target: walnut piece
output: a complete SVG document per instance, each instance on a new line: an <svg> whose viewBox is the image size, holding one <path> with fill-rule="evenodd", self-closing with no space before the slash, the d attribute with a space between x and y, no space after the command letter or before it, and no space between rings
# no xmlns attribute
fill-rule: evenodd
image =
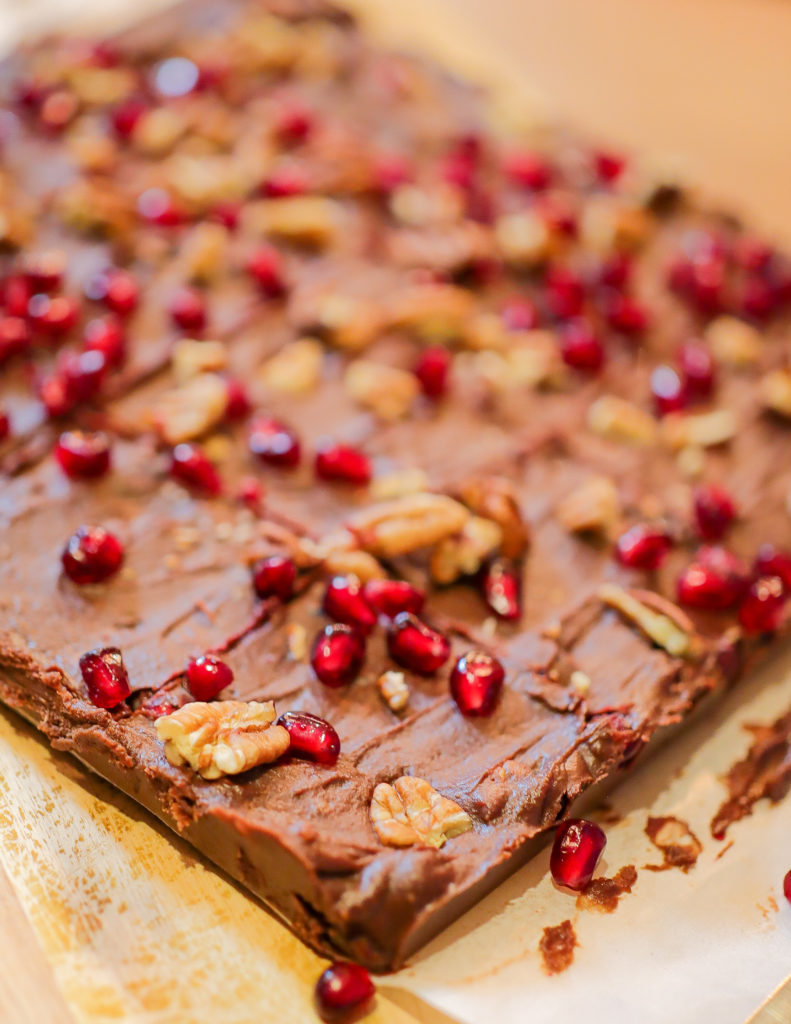
<svg viewBox="0 0 791 1024"><path fill-rule="evenodd" d="M737 431L736 417L731 409L723 408L704 413L688 414L680 412L671 413L664 417L661 428L662 439L667 446L676 451L691 446L703 448L718 446L731 440Z"/></svg>
<svg viewBox="0 0 791 1024"><path fill-rule="evenodd" d="M637 445L650 445L655 441L657 434L657 424L648 412L627 400L611 395L604 395L593 402L588 411L587 423L590 429L595 433L613 440L631 443Z"/></svg>
<svg viewBox="0 0 791 1024"><path fill-rule="evenodd" d="M192 228L185 236L180 249L180 259L184 266L187 276L196 282L207 283L214 281L220 276L226 264L230 233L223 224L205 221Z"/></svg>
<svg viewBox="0 0 791 1024"><path fill-rule="evenodd" d="M759 361L762 348L761 334L755 327L733 316L719 316L710 322L704 332L704 336L709 343L713 354L717 362L736 367L750 366Z"/></svg>
<svg viewBox="0 0 791 1024"><path fill-rule="evenodd" d="M356 359L349 364L344 377L344 387L352 399L372 411L384 420L395 420L405 416L419 392L419 385L416 376L412 373L402 369L366 359Z"/></svg>
<svg viewBox="0 0 791 1024"><path fill-rule="evenodd" d="M645 635L673 657L689 657L695 655L697 648L696 640L691 624L682 611L659 595L649 595L644 591L628 591L614 584L605 584L600 587L598 594L602 602L619 611L622 615L640 628Z"/></svg>
<svg viewBox="0 0 791 1024"><path fill-rule="evenodd" d="M763 377L761 384L763 403L767 408L781 416L791 418L791 370L785 368L771 371Z"/></svg>
<svg viewBox="0 0 791 1024"><path fill-rule="evenodd" d="M290 660L295 661L305 661L307 654L307 632L306 628L302 623L288 623L286 630L288 655Z"/></svg>
<svg viewBox="0 0 791 1024"><path fill-rule="evenodd" d="M458 286L446 284L428 284L414 286L397 294L390 303L388 321L391 326L412 331L425 338L438 340L462 336L475 307L475 301L472 293Z"/></svg>
<svg viewBox="0 0 791 1024"><path fill-rule="evenodd" d="M533 209L502 215L495 224L495 237L500 254L507 263L517 266L534 266L546 260L550 254L552 241L550 232L544 219Z"/></svg>
<svg viewBox="0 0 791 1024"><path fill-rule="evenodd" d="M296 395L308 394L315 389L320 381L324 355L323 345L315 338L303 337L289 343L268 359L261 368L260 373L262 379L268 388L281 394Z"/></svg>
<svg viewBox="0 0 791 1024"><path fill-rule="evenodd" d="M469 511L457 501L445 495L429 493L420 493L398 498L363 509L348 520L349 530L356 536L361 547L377 557L390 558L437 544L444 538L460 532L470 515Z"/></svg>
<svg viewBox="0 0 791 1024"><path fill-rule="evenodd" d="M220 341L208 341L188 339L182 339L175 343L171 357L171 366L175 379L181 384L203 373L223 370L227 362L227 350L225 344Z"/></svg>
<svg viewBox="0 0 791 1024"><path fill-rule="evenodd" d="M460 532L445 538L437 544L432 552L429 565L432 578L437 583L447 585L466 575L471 575L477 572L487 557L497 550L503 548L503 530L498 524L490 519L472 515L464 524Z"/></svg>
<svg viewBox="0 0 791 1024"><path fill-rule="evenodd" d="M189 703L155 722L158 738L165 744L165 753L170 763L177 766L187 764L205 779L217 779L224 775L238 774L259 765L272 762L284 754L290 745L290 736L285 728L272 724L277 716L273 702L216 701L211 703L197 702Z"/></svg>
<svg viewBox="0 0 791 1024"><path fill-rule="evenodd" d="M253 231L270 235L293 243L312 248L323 248L332 243L340 225L340 207L337 201L323 196L312 195L264 199L249 205L244 217Z"/></svg>
<svg viewBox="0 0 791 1024"><path fill-rule="evenodd" d="M379 677L377 683L381 696L393 712L401 712L406 706L409 699L409 690L403 672L391 670L384 673Z"/></svg>
<svg viewBox="0 0 791 1024"><path fill-rule="evenodd" d="M496 523L502 530L500 549L503 556L510 559L517 559L522 557L527 549L529 542L528 529L522 517L516 494L512 484L506 477L486 476L471 479L465 482L460 489L460 498L475 514Z"/></svg>
<svg viewBox="0 0 791 1024"><path fill-rule="evenodd" d="M398 470L382 476L376 477L369 486L369 493L373 501L379 502L422 492L426 490L428 485L428 476L423 470L417 469Z"/></svg>
<svg viewBox="0 0 791 1024"><path fill-rule="evenodd" d="M617 489L613 481L607 477L597 476L588 479L563 499L557 507L556 513L559 521L570 533L594 533L606 536L616 523L619 515L619 499Z"/></svg>
<svg viewBox="0 0 791 1024"><path fill-rule="evenodd" d="M166 442L176 444L198 438L221 422L227 407L227 387L222 378L212 373L202 373L179 386L163 394L152 411L152 420Z"/></svg>
<svg viewBox="0 0 791 1024"><path fill-rule="evenodd" d="M391 785L387 783L379 783L374 790L370 810L371 822L381 842L386 845L402 847L420 844L440 848L446 840L471 829L472 821L468 814L456 803L438 793L425 779L409 776L401 776Z"/></svg>

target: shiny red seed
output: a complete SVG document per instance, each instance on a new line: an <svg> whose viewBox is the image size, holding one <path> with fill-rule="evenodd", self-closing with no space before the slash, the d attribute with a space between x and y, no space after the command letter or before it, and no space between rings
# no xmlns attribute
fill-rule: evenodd
<svg viewBox="0 0 791 1024"><path fill-rule="evenodd" d="M107 474L111 463L111 451L109 439L106 434L100 432L92 433L74 430L62 433L55 447L55 456L64 473L72 479L95 479Z"/></svg>
<svg viewBox="0 0 791 1024"><path fill-rule="evenodd" d="M105 357L101 351L91 349L78 353L68 353L60 365L60 375L64 383L67 397L73 403L88 401L97 395L103 385L107 369Z"/></svg>
<svg viewBox="0 0 791 1024"><path fill-rule="evenodd" d="M58 418L67 415L73 408L75 403L68 393L65 379L59 374L53 374L42 381L40 388L40 397L49 418Z"/></svg>
<svg viewBox="0 0 791 1024"><path fill-rule="evenodd" d="M243 419L250 413L252 406L249 396L242 382L234 378L226 380L226 390L227 398L225 416L228 421L237 421Z"/></svg>
<svg viewBox="0 0 791 1024"><path fill-rule="evenodd" d="M185 442L175 446L172 453L170 471L172 477L180 483L196 491L212 496L220 493L222 489L222 482L217 470L203 450L198 445Z"/></svg>
<svg viewBox="0 0 791 1024"><path fill-rule="evenodd" d="M394 153L381 154L374 159L372 171L372 180L374 190L386 196L392 192L401 185L412 180L414 176L413 168L405 157Z"/></svg>
<svg viewBox="0 0 791 1024"><path fill-rule="evenodd" d="M678 365L686 390L691 397L703 399L709 397L713 391L715 382L716 371L714 359L711 351L705 343L691 339L680 347L678 355Z"/></svg>
<svg viewBox="0 0 791 1024"><path fill-rule="evenodd" d="M365 598L369 605L380 615L393 618L401 612L410 612L416 615L420 613L425 602L425 593L406 581L402 581L386 579L373 579L366 582L363 588Z"/></svg>
<svg viewBox="0 0 791 1024"><path fill-rule="evenodd" d="M113 647L108 647L87 652L79 659L79 665L89 698L94 705L106 709L114 708L131 695L131 689L129 679L120 649Z"/></svg>
<svg viewBox="0 0 791 1024"><path fill-rule="evenodd" d="M607 298L604 304L604 313L610 326L616 331L629 336L635 336L644 333L648 326L648 315L644 306L631 296L615 292Z"/></svg>
<svg viewBox="0 0 791 1024"><path fill-rule="evenodd" d="M293 595L296 576L296 566L292 558L282 555L272 555L261 559L253 566L252 575L253 586L257 595L262 598L278 597L283 600L289 599Z"/></svg>
<svg viewBox="0 0 791 1024"><path fill-rule="evenodd" d="M759 277L750 277L743 284L737 302L740 310L746 317L762 321L774 313L777 301L776 291L770 283Z"/></svg>
<svg viewBox="0 0 791 1024"><path fill-rule="evenodd" d="M539 321L538 311L534 303L528 299L520 297L514 297L504 304L501 311L501 316L504 327L510 331L525 331L537 328Z"/></svg>
<svg viewBox="0 0 791 1024"><path fill-rule="evenodd" d="M547 305L555 317L566 320L579 316L584 308L585 294L583 282L577 274L565 267L550 267L546 273L544 283Z"/></svg>
<svg viewBox="0 0 791 1024"><path fill-rule="evenodd" d="M309 188L309 181L306 173L302 168L292 165L285 165L279 168L275 168L265 180L260 185L260 193L266 198L285 198L305 194Z"/></svg>
<svg viewBox="0 0 791 1024"><path fill-rule="evenodd" d="M139 287L133 275L125 270L115 269L107 272L105 282L103 300L110 309L122 316L128 316L136 309L139 299Z"/></svg>
<svg viewBox="0 0 791 1024"><path fill-rule="evenodd" d="M439 346L432 346L422 350L413 368L413 372L417 378L423 393L427 397L434 400L444 397L448 386L448 377L451 364L451 355L445 347Z"/></svg>
<svg viewBox="0 0 791 1024"><path fill-rule="evenodd" d="M598 151L593 154L592 162L594 171L597 177L602 183L611 184L615 182L622 174L626 165L625 159L621 156L610 152L602 151Z"/></svg>
<svg viewBox="0 0 791 1024"><path fill-rule="evenodd" d="M783 889L784 895L787 901L791 904L791 871L788 871L784 877L783 882Z"/></svg>
<svg viewBox="0 0 791 1024"><path fill-rule="evenodd" d="M690 299L702 313L710 315L722 310L724 302L725 276L725 263L719 256L697 261L693 264L689 292Z"/></svg>
<svg viewBox="0 0 791 1024"><path fill-rule="evenodd" d="M367 971L358 964L336 961L325 970L318 980L315 990L315 998L317 1009L323 1020L332 1022L341 1020L351 1014L362 1010L375 996L375 988Z"/></svg>
<svg viewBox="0 0 791 1024"><path fill-rule="evenodd" d="M202 292L195 288L189 287L182 287L173 297L170 304L170 314L174 324L184 331L200 333L206 327L207 319L206 301Z"/></svg>
<svg viewBox="0 0 791 1024"><path fill-rule="evenodd" d="M80 312L79 302L71 296L57 296L52 298L44 293L38 293L32 296L28 304L28 315L34 327L42 332L55 337L65 335L76 325Z"/></svg>
<svg viewBox="0 0 791 1024"><path fill-rule="evenodd" d="M28 306L33 293L28 280L22 275L13 275L5 280L2 290L2 297L4 309L9 316L21 318L25 318L28 314Z"/></svg>
<svg viewBox="0 0 791 1024"><path fill-rule="evenodd" d="M173 196L163 188L148 188L137 199L137 211L141 218L151 224L161 227L176 227L182 224L185 219L184 212L177 204Z"/></svg>
<svg viewBox="0 0 791 1024"><path fill-rule="evenodd" d="M31 337L27 322L23 317L10 316L0 316L0 364L16 356L25 354L30 347Z"/></svg>
<svg viewBox="0 0 791 1024"><path fill-rule="evenodd" d="M140 708L140 712L147 718L154 720L173 713L179 706L170 694L164 693L152 695Z"/></svg>
<svg viewBox="0 0 791 1024"><path fill-rule="evenodd" d="M62 253L57 251L29 254L24 261L24 273L30 285L31 292L49 292L58 288L62 281L65 268L65 259Z"/></svg>
<svg viewBox="0 0 791 1024"><path fill-rule="evenodd" d="M666 530L661 526L649 524L636 524L620 536L616 544L616 556L619 562L629 568L654 571L659 567L672 547L672 539Z"/></svg>
<svg viewBox="0 0 791 1024"><path fill-rule="evenodd" d="M294 145L304 142L312 132L315 126L313 114L303 105L296 100L284 104L276 111L274 119L274 131L280 141L287 145Z"/></svg>
<svg viewBox="0 0 791 1024"><path fill-rule="evenodd" d="M361 633L354 627L345 623L333 623L325 627L317 636L312 649L311 664L318 679L326 686L336 688L349 684L356 678L362 666L365 655L365 644Z"/></svg>
<svg viewBox="0 0 791 1024"><path fill-rule="evenodd" d="M369 634L377 622L377 615L368 603L361 582L354 576L336 576L327 584L322 605L323 610L331 619L357 627L363 635Z"/></svg>
<svg viewBox="0 0 791 1024"><path fill-rule="evenodd" d="M263 507L266 492L261 483L254 477L248 476L242 478L237 493L237 499L257 513L260 512Z"/></svg>
<svg viewBox="0 0 791 1024"><path fill-rule="evenodd" d="M354 486L365 486L370 482L372 471L370 461L366 455L354 448L346 445L339 444L327 447L317 453L315 463L315 470L319 478L328 481L348 484Z"/></svg>
<svg viewBox="0 0 791 1024"><path fill-rule="evenodd" d="M686 568L679 578L677 586L678 599L682 604L692 607L709 610L724 610L734 607L743 596L746 586L747 572L742 562L735 556L721 547L709 546L699 550L694 561Z"/></svg>
<svg viewBox="0 0 791 1024"><path fill-rule="evenodd" d="M736 516L736 508L732 498L724 489L716 485L703 485L696 488L693 497L693 505L695 520L698 532L704 539L713 541L720 540Z"/></svg>
<svg viewBox="0 0 791 1024"><path fill-rule="evenodd" d="M521 577L516 565L504 559L494 559L485 568L481 580L483 595L487 604L499 618L509 621L519 619L522 613L521 600Z"/></svg>
<svg viewBox="0 0 791 1024"><path fill-rule="evenodd" d="M52 92L44 99L39 111L39 119L42 127L51 132L60 132L73 120L79 108L79 102L74 94L69 89L61 88Z"/></svg>
<svg viewBox="0 0 791 1024"><path fill-rule="evenodd" d="M762 576L751 584L739 608L738 618L740 623L746 632L751 634L777 631L782 623L786 596L782 580L777 576Z"/></svg>
<svg viewBox="0 0 791 1024"><path fill-rule="evenodd" d="M560 338L562 358L566 364L580 371L591 373L597 373L603 366L605 355L601 341L588 324L580 321L576 321L565 325Z"/></svg>
<svg viewBox="0 0 791 1024"><path fill-rule="evenodd" d="M302 758L324 765L334 765L337 761L340 751L340 742L337 732L330 723L315 715L303 712L290 711L280 715L275 724L282 726L289 732L291 743L288 754Z"/></svg>
<svg viewBox="0 0 791 1024"><path fill-rule="evenodd" d="M569 238L574 238L578 235L579 229L578 218L576 213L567 200L562 200L556 196L552 197L543 197L537 207L544 222L551 233L565 236Z"/></svg>
<svg viewBox="0 0 791 1024"><path fill-rule="evenodd" d="M190 662L187 668L187 684L191 693L196 700L205 702L213 700L222 690L231 685L234 677L231 668L224 662L218 658L211 655L202 655Z"/></svg>
<svg viewBox="0 0 791 1024"><path fill-rule="evenodd" d="M251 253L246 262L247 273L253 278L260 289L267 297L275 299L283 296L287 290L282 256L274 246L265 244L259 246Z"/></svg>
<svg viewBox="0 0 791 1024"><path fill-rule="evenodd" d="M0 411L0 443L4 441L9 437L11 429L10 419L4 411Z"/></svg>
<svg viewBox="0 0 791 1024"><path fill-rule="evenodd" d="M147 103L137 98L131 98L124 101L114 108L111 114L111 122L116 135L123 140L128 139L132 134L139 120L148 109Z"/></svg>
<svg viewBox="0 0 791 1024"><path fill-rule="evenodd" d="M760 239L744 236L736 240L733 249L733 258L737 265L748 272L757 273L765 270L771 262L775 254L772 246Z"/></svg>
<svg viewBox="0 0 791 1024"><path fill-rule="evenodd" d="M603 287L618 290L624 289L632 277L633 262L632 257L625 253L614 253L602 262L597 272L597 283Z"/></svg>
<svg viewBox="0 0 791 1024"><path fill-rule="evenodd" d="M688 396L683 380L673 367L666 365L660 365L652 371L650 379L650 386L657 414L663 416L670 413L683 410L688 403Z"/></svg>
<svg viewBox="0 0 791 1024"><path fill-rule="evenodd" d="M213 206L208 215L208 219L221 224L230 231L234 231L238 226L242 206L241 202L229 200L220 200Z"/></svg>
<svg viewBox="0 0 791 1024"><path fill-rule="evenodd" d="M277 419L259 418L253 422L249 437L249 450L264 463L283 469L292 469L299 465L301 454L301 445L296 433L289 427Z"/></svg>
<svg viewBox="0 0 791 1024"><path fill-rule="evenodd" d="M498 700L503 685L505 673L502 664L494 657L484 651L470 651L458 659L451 673L450 680L450 688L452 696L463 714L469 716L487 716L491 714Z"/></svg>
<svg viewBox="0 0 791 1024"><path fill-rule="evenodd" d="M570 819L561 823L556 830L550 860L550 869L555 883L577 891L583 890L591 880L598 861L606 845L606 835L596 823L582 819Z"/></svg>
<svg viewBox="0 0 791 1024"><path fill-rule="evenodd" d="M759 547L754 564L755 571L762 576L778 576L783 583L786 592L791 592L791 552L776 548L770 544L765 544Z"/></svg>
<svg viewBox="0 0 791 1024"><path fill-rule="evenodd" d="M92 527L82 526L69 539L61 555L61 561L65 573L75 584L80 585L100 583L110 578L119 570L123 561L124 553L122 544L114 535L101 527Z"/></svg>
<svg viewBox="0 0 791 1024"><path fill-rule="evenodd" d="M548 187L552 180L553 174L552 168L543 157L537 154L525 151L518 151L508 155L504 162L504 172L507 178L515 184L531 191L542 191Z"/></svg>
<svg viewBox="0 0 791 1024"><path fill-rule="evenodd" d="M117 368L124 363L126 356L126 343L124 330L121 321L111 314L104 317L94 318L86 324L83 339L84 349L102 352L108 367Z"/></svg>
<svg viewBox="0 0 791 1024"><path fill-rule="evenodd" d="M399 612L388 628L387 639L388 650L392 658L401 666L423 675L431 675L440 669L450 655L451 646L449 640L440 633L432 629L410 612Z"/></svg>

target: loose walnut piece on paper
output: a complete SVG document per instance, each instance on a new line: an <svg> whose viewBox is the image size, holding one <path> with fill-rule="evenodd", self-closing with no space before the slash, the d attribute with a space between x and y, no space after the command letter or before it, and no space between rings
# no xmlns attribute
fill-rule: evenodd
<svg viewBox="0 0 791 1024"><path fill-rule="evenodd" d="M383 673L376 682L383 699L394 712L402 711L407 705L409 698L409 688L405 681L404 672L391 670Z"/></svg>
<svg viewBox="0 0 791 1024"><path fill-rule="evenodd" d="M268 388L280 394L297 395L304 395L313 391L320 383L324 354L323 344L315 338L303 337L287 344L263 364L260 370L261 378Z"/></svg>
<svg viewBox="0 0 791 1024"><path fill-rule="evenodd" d="M165 745L165 754L170 763L177 766L187 764L204 778L210 780L241 773L259 765L272 762L283 755L291 744L289 734L282 726L272 725L277 715L273 702L216 701L211 703L197 702L189 703L170 714L157 720L156 729L158 737Z"/></svg>
<svg viewBox="0 0 791 1024"><path fill-rule="evenodd" d="M438 848L448 839L472 829L472 821L468 814L455 802L441 795L424 779L403 775L392 784L381 783L374 789L370 810L371 822L381 842L386 845L401 847L422 844Z"/></svg>
<svg viewBox="0 0 791 1024"><path fill-rule="evenodd" d="M423 493L406 496L366 508L349 519L348 528L356 536L361 547L377 557L390 558L436 544L443 539L460 531L470 515L469 511L457 501L445 495L429 493Z"/></svg>
<svg viewBox="0 0 791 1024"><path fill-rule="evenodd" d="M599 598L606 604L615 609L640 628L645 635L673 657L690 657L696 655L698 645L691 621L679 608L659 595L639 590L628 591L613 584L603 584L599 590Z"/></svg>
<svg viewBox="0 0 791 1024"><path fill-rule="evenodd" d="M467 480L460 489L459 497L476 515L497 523L503 532L500 547L502 555L507 558L516 559L523 557L529 543L528 529L522 517L516 494L510 480L494 475Z"/></svg>
<svg viewBox="0 0 791 1024"><path fill-rule="evenodd" d="M588 427L595 433L613 440L639 445L651 445L657 438L657 424L649 413L633 403L613 395L603 395L590 406L587 419Z"/></svg>
<svg viewBox="0 0 791 1024"><path fill-rule="evenodd" d="M432 552L430 560L430 572L434 581L442 585L448 585L463 576L468 576L478 572L486 558L498 549L503 549L503 530L495 521L477 516L471 516L465 523L459 533L445 538L437 544Z"/></svg>
<svg viewBox="0 0 791 1024"><path fill-rule="evenodd" d="M357 359L349 364L344 377L345 390L354 401L369 409L383 420L396 420L406 415L419 392L419 385L415 375L405 370L366 359Z"/></svg>
<svg viewBox="0 0 791 1024"><path fill-rule="evenodd" d="M561 501L557 507L556 513L559 521L570 533L594 533L606 536L616 523L619 513L619 501L617 489L613 481L606 477L596 476L584 482Z"/></svg>

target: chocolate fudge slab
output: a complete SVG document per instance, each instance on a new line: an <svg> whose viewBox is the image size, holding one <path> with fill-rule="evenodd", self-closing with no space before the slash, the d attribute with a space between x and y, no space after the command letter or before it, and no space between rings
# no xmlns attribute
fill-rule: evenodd
<svg viewBox="0 0 791 1024"><path fill-rule="evenodd" d="M3 70L1 210L6 216L0 270L2 316L9 315L9 280L31 273L30 258L58 249L67 266L53 292L79 298L77 324L53 339L33 323L31 351L4 354L0 398L12 426L3 448L0 698L113 784L134 797L267 903L314 949L392 969L531 854L535 843L595 784L608 784L648 746L733 681L787 631L784 614L759 630L735 600L725 609L678 606L677 582L708 540L739 559L740 602L760 544L791 545L788 350L789 263L728 216L696 208L672 187L650 187L634 167L562 131L508 141L489 130L479 92L417 58L376 50L342 10L311 0L195 0L99 46L55 39L11 59ZM155 723L193 703L185 667L203 653L219 654L234 676L215 704L274 700L278 710L319 714L338 730L342 754L332 767L292 757L210 781L168 759ZM384 701L378 681L394 669L383 621L367 637L364 667L348 687L324 687L309 662L314 637L330 621L322 606L333 557L351 553L373 574L411 581L427 593L423 617L449 640L449 661L436 673L402 672L409 703L397 710ZM141 297L122 317L127 357L90 392L55 410L42 401L42 379L61 379L92 318L109 314L92 281L109 266L131 273ZM472 827L441 845L389 846L371 820L374 789L405 775L423 779L467 814ZM403 503L439 495L460 502L466 525L440 541L376 547L371 518L388 498ZM124 568L107 583L77 588L60 571L60 551L74 528L96 523L114 531L125 545ZM449 669L470 648L499 660L506 682L490 716L466 717L449 692ZM113 471L95 481L67 480L51 453L65 428L104 429L112 441ZM91 704L77 663L86 649L118 646L130 677L132 695L108 712ZM301 465L288 471L260 462L248 443L261 417L293 427L302 447ZM176 440L200 446L218 469L222 493L203 496L168 478ZM370 460L371 483L355 487L318 478L313 455L330 441L353 446ZM272 552L298 559L298 581L290 600L256 598L250 563ZM660 527L669 547L657 567L626 565L615 544L627 527ZM715 538L701 529L693 492L706 485L726 486L739 510ZM520 581L523 601L510 619L499 619L482 581L501 561ZM421 393L415 368L428 349L449 353L447 392ZM188 390L203 373L206 388L241 386L247 402L215 412ZM207 323L179 328L170 306L184 285L198 290ZM476 522L501 538L482 551L460 547ZM679 350L692 340L714 366L696 377ZM306 384L289 358L306 340L314 361ZM192 428L176 437L166 411L186 402ZM604 486L608 507L592 508L578 497L592 481ZM436 566L444 542L459 561L446 576ZM119 113L128 101L139 106L128 132ZM645 611L659 614L660 632L647 633ZM167 213L150 216L151 189ZM515 519L522 542L505 551ZM179 74L198 76L180 96Z"/></svg>

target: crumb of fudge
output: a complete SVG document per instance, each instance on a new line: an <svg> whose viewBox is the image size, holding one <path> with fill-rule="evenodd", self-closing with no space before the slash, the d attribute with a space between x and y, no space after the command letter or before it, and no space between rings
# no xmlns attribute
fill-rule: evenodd
<svg viewBox="0 0 791 1024"><path fill-rule="evenodd" d="M606 913L612 913L618 905L620 898L625 894L631 892L637 878L637 869L632 865L627 865L618 870L612 878L603 877L592 879L583 892L577 898L576 903L577 909L591 909Z"/></svg>
<svg viewBox="0 0 791 1024"><path fill-rule="evenodd" d="M664 862L660 865L644 865L644 870L661 871L676 867L686 873L695 865L703 847L700 841L685 822L673 816L651 817L646 821L645 832L651 842L662 852Z"/></svg>
<svg viewBox="0 0 791 1024"><path fill-rule="evenodd" d="M539 944L539 950L541 954L545 971L550 975L559 973L565 970L572 964L574 956L574 948L579 944L571 921L567 919L555 926L548 926L544 928Z"/></svg>

